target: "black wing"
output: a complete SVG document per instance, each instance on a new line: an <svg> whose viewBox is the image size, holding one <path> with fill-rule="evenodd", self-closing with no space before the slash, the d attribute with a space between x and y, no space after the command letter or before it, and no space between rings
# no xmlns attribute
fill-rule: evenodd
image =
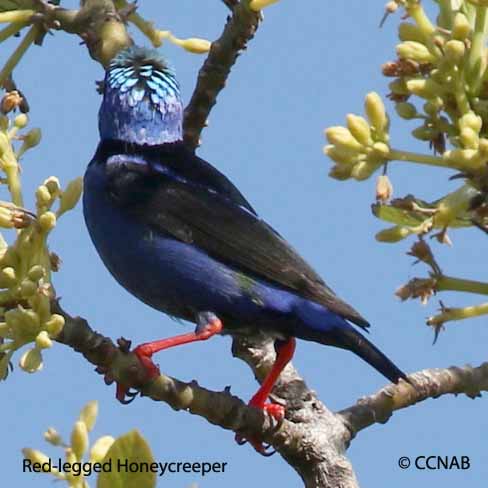
<svg viewBox="0 0 488 488"><path fill-rule="evenodd" d="M306 298L317 302L362 327L368 327L368 323L358 312L337 297L316 273L277 232L255 215L250 205L240 206L242 196L228 179L225 186L230 186L233 191L221 193L199 184L176 180L146 166L130 163L130 155L126 164L108 165L109 191L117 203L125 207L132 216L157 232L170 235L185 242L193 244L204 250L211 256L243 272L289 289ZM237 200L231 196L235 193L241 197Z"/></svg>

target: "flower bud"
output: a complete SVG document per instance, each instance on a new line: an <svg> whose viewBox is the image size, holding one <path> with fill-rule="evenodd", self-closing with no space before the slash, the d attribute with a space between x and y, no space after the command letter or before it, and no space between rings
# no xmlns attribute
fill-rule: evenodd
<svg viewBox="0 0 488 488"><path fill-rule="evenodd" d="M460 132L459 138L462 144L465 149L476 149L478 146L479 138L478 133L468 127L464 127Z"/></svg>
<svg viewBox="0 0 488 488"><path fill-rule="evenodd" d="M13 228L14 226L14 216L11 210L7 209L3 207L0 207L0 227L7 228Z"/></svg>
<svg viewBox="0 0 488 488"><path fill-rule="evenodd" d="M199 38L180 39L174 36L169 32L164 34L164 38L168 38L171 42L181 47L187 51L196 54L202 54L206 53L210 50L211 46L211 42L207 40Z"/></svg>
<svg viewBox="0 0 488 488"><path fill-rule="evenodd" d="M391 243L400 241L412 233L409 228L402 226L395 226L390 228L382 230L376 234L375 238L380 242L389 242Z"/></svg>
<svg viewBox="0 0 488 488"><path fill-rule="evenodd" d="M393 193L393 187L387 175L381 175L377 177L376 190L376 200L381 202L385 202L389 200Z"/></svg>
<svg viewBox="0 0 488 488"><path fill-rule="evenodd" d="M72 465L74 463L80 461L77 457L72 448L70 447L69 447L65 449L65 458L66 462ZM69 478L74 479L74 475L73 473L69 473Z"/></svg>
<svg viewBox="0 0 488 488"><path fill-rule="evenodd" d="M444 160L448 163L454 168L463 170L468 169L477 169L481 167L484 163L480 161L478 157L479 155L477 150L473 149L455 149L453 150L445 151L442 156Z"/></svg>
<svg viewBox="0 0 488 488"><path fill-rule="evenodd" d="M92 430L95 424L98 414L98 402L95 400L89 402L85 405L80 413L79 420L85 424L88 431Z"/></svg>
<svg viewBox="0 0 488 488"><path fill-rule="evenodd" d="M401 41L415 41L421 43L425 41L425 37L422 30L415 24L404 22L400 24L398 30L399 37Z"/></svg>
<svg viewBox="0 0 488 488"><path fill-rule="evenodd" d="M359 181L364 180L371 176L371 174L376 170L376 166L366 161L361 161L354 166L350 175L355 179Z"/></svg>
<svg viewBox="0 0 488 488"><path fill-rule="evenodd" d="M54 176L50 176L52 177L47 178L44 182L45 187L47 188L51 195L57 195L59 192L61 188L60 183L58 178Z"/></svg>
<svg viewBox="0 0 488 488"><path fill-rule="evenodd" d="M37 282L42 278L44 277L46 272L44 267L40 265L34 265L29 269L28 274L28 278L33 281Z"/></svg>
<svg viewBox="0 0 488 488"><path fill-rule="evenodd" d="M442 94L443 90L441 86L437 83L431 79L414 79L406 81L406 86L409 91L413 94L423 98L430 99Z"/></svg>
<svg viewBox="0 0 488 488"><path fill-rule="evenodd" d="M458 11L454 16L452 28L452 38L461 41L463 41L468 38L469 34L470 34L471 28L470 24L468 20L464 14Z"/></svg>
<svg viewBox="0 0 488 488"><path fill-rule="evenodd" d="M90 451L90 462L93 463L97 463L97 462L101 463L104 459L108 451L112 445L115 441L114 437L108 436L103 436L98 439L93 445Z"/></svg>
<svg viewBox="0 0 488 488"><path fill-rule="evenodd" d="M460 118L458 122L459 128L461 130L464 128L469 128L478 133L480 132L482 125L482 118L471 111L465 114Z"/></svg>
<svg viewBox="0 0 488 488"><path fill-rule="evenodd" d="M51 315L51 311L50 298L47 294L43 293L38 293L35 297L35 309L39 317L39 319L42 323L46 322L50 319Z"/></svg>
<svg viewBox="0 0 488 488"><path fill-rule="evenodd" d="M5 313L5 318L7 322L11 324L25 335L30 335L34 334L37 335L40 325L40 320L39 316L36 311L30 309L26 309L19 305L17 308L9 310Z"/></svg>
<svg viewBox="0 0 488 488"><path fill-rule="evenodd" d="M51 466L50 458L40 451L28 448L23 448L22 453L25 459L32 461L34 463L39 463L41 466L44 472L49 472L48 466Z"/></svg>
<svg viewBox="0 0 488 488"><path fill-rule="evenodd" d="M54 228L56 224L56 216L53 212L49 211L46 212L45 212L39 217L38 221L41 228L44 232L48 232Z"/></svg>
<svg viewBox="0 0 488 488"><path fill-rule="evenodd" d="M0 267L15 267L18 265L19 259L17 254L13 247L9 246L1 249L0 252Z"/></svg>
<svg viewBox="0 0 488 488"><path fill-rule="evenodd" d="M344 127L337 126L326 129L325 133L329 143L339 147L343 147L349 150L359 152L363 147L352 135L349 130Z"/></svg>
<svg viewBox="0 0 488 488"><path fill-rule="evenodd" d="M388 158L390 154L390 149L387 144L380 142L375 142L372 147L374 152L373 153L374 155L379 156L380 159L388 159Z"/></svg>
<svg viewBox="0 0 488 488"><path fill-rule="evenodd" d="M368 123L363 117L352 114L347 114L347 124L349 130L353 136L361 145L366 146L372 143L371 134L370 128Z"/></svg>
<svg viewBox="0 0 488 488"><path fill-rule="evenodd" d="M421 126L411 131L411 133L414 137L420 140L425 141L429 141L434 140L438 133L435 129L429 127Z"/></svg>
<svg viewBox="0 0 488 488"><path fill-rule="evenodd" d="M340 165L335 165L330 169L329 173L329 177L340 181L348 179L351 177L352 167L353 166L342 164L338 164Z"/></svg>
<svg viewBox="0 0 488 488"><path fill-rule="evenodd" d="M8 288L16 284L16 273L14 268L10 267L4 267L0 272L0 287L3 288Z"/></svg>
<svg viewBox="0 0 488 488"><path fill-rule="evenodd" d="M45 185L42 185L37 188L36 193L37 206L48 206L50 203L52 198L51 194L48 189Z"/></svg>
<svg viewBox="0 0 488 488"><path fill-rule="evenodd" d="M410 59L422 64L434 62L436 58L428 49L425 45L415 41L406 41L397 45L396 50L399 58L404 59Z"/></svg>
<svg viewBox="0 0 488 488"><path fill-rule="evenodd" d="M392 0L385 5L385 9L388 14L390 14L396 12L398 8L398 4L396 1Z"/></svg>
<svg viewBox="0 0 488 488"><path fill-rule="evenodd" d="M62 194L60 198L60 206L58 212L58 216L70 210L75 207L80 198L83 188L83 181L82 177L79 177L74 180L70 182L65 190Z"/></svg>
<svg viewBox="0 0 488 488"><path fill-rule="evenodd" d="M249 2L249 7L254 11L259 11L270 5L279 1L280 0L251 0L250 4Z"/></svg>
<svg viewBox="0 0 488 488"><path fill-rule="evenodd" d="M80 421L76 421L74 425L71 435L71 447L77 459L77 460L81 460L88 447L89 440L88 439L88 434L87 427L84 422Z"/></svg>
<svg viewBox="0 0 488 488"><path fill-rule="evenodd" d="M29 279L23 279L20 285L20 290L19 288L20 293L23 298L29 298L36 294L38 287L37 283Z"/></svg>
<svg viewBox="0 0 488 488"><path fill-rule="evenodd" d="M65 318L58 314L52 314L48 321L46 322L44 326L49 334L51 338L56 338L63 329L65 322Z"/></svg>
<svg viewBox="0 0 488 488"><path fill-rule="evenodd" d="M33 128L24 136L23 137L24 145L26 146L26 150L34 147L38 145L41 139L41 130L38 128Z"/></svg>
<svg viewBox="0 0 488 488"><path fill-rule="evenodd" d="M480 138L479 140L478 149L479 153L484 157L486 158L488 155L488 139L484 138Z"/></svg>
<svg viewBox="0 0 488 488"><path fill-rule="evenodd" d="M353 164L358 161L359 154L356 152L348 150L342 146L326 145L323 150L325 155L326 155L335 162L343 165L346 164Z"/></svg>
<svg viewBox="0 0 488 488"><path fill-rule="evenodd" d="M26 114L20 114L14 118L14 126L19 129L23 129L28 123L28 118Z"/></svg>
<svg viewBox="0 0 488 488"><path fill-rule="evenodd" d="M37 336L35 342L36 346L40 349L47 349L52 347L53 343L49 336L47 331L41 331Z"/></svg>
<svg viewBox="0 0 488 488"><path fill-rule="evenodd" d="M211 42L207 40L198 38L189 38L184 40L180 45L187 51L196 54L204 54L210 51L211 46Z"/></svg>
<svg viewBox="0 0 488 488"><path fill-rule="evenodd" d="M365 111L368 118L372 126L375 128L378 135L383 135L388 129L388 118L386 114L385 108L380 96L375 92L371 92L366 96L365 103Z"/></svg>
<svg viewBox="0 0 488 488"><path fill-rule="evenodd" d="M42 363L42 355L39 349L36 347L25 352L22 356L19 362L19 366L25 371L29 373L33 373L38 371L42 369L43 364Z"/></svg>
<svg viewBox="0 0 488 488"><path fill-rule="evenodd" d="M461 64L465 54L465 45L462 41L456 40L450 40L445 44L444 48L445 58L453 64L457 65Z"/></svg>
<svg viewBox="0 0 488 488"><path fill-rule="evenodd" d="M50 427L44 434L44 439L51 444L55 446L63 445L63 441L59 433L54 428Z"/></svg>
<svg viewBox="0 0 488 488"><path fill-rule="evenodd" d="M417 116L417 112L416 108L413 104L406 102L400 102L395 105L395 109L398 115L402 118L408 120L415 118Z"/></svg>

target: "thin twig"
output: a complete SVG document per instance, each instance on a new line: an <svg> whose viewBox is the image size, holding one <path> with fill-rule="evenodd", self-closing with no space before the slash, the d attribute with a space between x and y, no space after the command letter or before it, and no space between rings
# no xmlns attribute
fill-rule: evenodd
<svg viewBox="0 0 488 488"><path fill-rule="evenodd" d="M231 69L240 53L246 48L247 44L254 36L260 20L260 14L249 9L249 0L243 0L234 7L232 15L228 19L223 32L219 39L213 42L208 56L199 72L197 83L191 99L185 110L184 125L184 139L189 147L195 148L199 145L200 135L207 121L208 115L215 104L218 95L225 85Z"/></svg>
<svg viewBox="0 0 488 488"><path fill-rule="evenodd" d="M428 369L409 375L409 379L414 384L412 385L402 381L397 385L390 384L380 390L376 393L361 399L354 405L337 413L351 432L351 439L358 432L376 423L386 423L395 411L406 408L425 400L442 396L448 394L464 394L471 398L480 397L482 391L488 391L488 361L477 367L466 366L462 367L453 367L442 369Z"/></svg>

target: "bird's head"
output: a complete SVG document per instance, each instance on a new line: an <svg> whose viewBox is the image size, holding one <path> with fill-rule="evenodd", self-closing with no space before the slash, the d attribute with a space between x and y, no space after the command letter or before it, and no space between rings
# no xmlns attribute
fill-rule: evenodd
<svg viewBox="0 0 488 488"><path fill-rule="evenodd" d="M154 145L179 141L182 137L182 122L183 108L178 84L174 72L156 50L136 46L132 46L119 52L110 63L106 73L103 85L103 99L99 114L99 131L102 140L113 139L143 145Z"/></svg>

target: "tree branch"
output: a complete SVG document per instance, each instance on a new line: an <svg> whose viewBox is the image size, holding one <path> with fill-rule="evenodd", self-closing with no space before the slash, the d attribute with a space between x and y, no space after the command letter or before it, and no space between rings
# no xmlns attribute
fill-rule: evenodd
<svg viewBox="0 0 488 488"><path fill-rule="evenodd" d="M62 333L56 340L78 351L90 362L97 366L97 371L105 374L107 384L116 381L127 386L139 389L142 395L166 403L176 410L185 410L225 429L240 433L245 437L256 437L272 445L302 478L307 488L340 487L356 488L357 483L352 467L345 454L350 442L359 431L377 423L386 423L394 412L431 398L437 398L446 394L464 394L472 398L480 397L482 391L488 391L488 361L475 369L470 366L423 370L409 376L411 384L402 381L397 385L389 384L373 395L360 399L355 405L334 414L318 399L315 392L309 389L303 379L290 363L283 372L274 390L273 400L286 405L287 419L277 426L270 416L245 404L242 400L230 394L227 389L221 392L210 391L198 385L196 381L185 383L164 374L153 380L147 380L144 369L135 355L118 347L108 338L92 330L85 319L68 315L57 303L53 303L53 311L64 316L66 323ZM234 338L232 349L233 355L244 361L250 366L259 382L266 376L276 358L271 339L261 336Z"/></svg>
<svg viewBox="0 0 488 488"><path fill-rule="evenodd" d="M197 83L191 99L185 110L184 125L184 139L189 147L195 148L199 145L200 135L218 95L225 85L232 67L241 51L245 50L249 40L253 38L261 17L259 12L252 11L249 7L249 0L243 0L234 6L232 14L227 20L224 30L219 39L213 42L208 56L199 72Z"/></svg>
<svg viewBox="0 0 488 488"><path fill-rule="evenodd" d="M340 418L332 413L317 397L316 393L308 387L293 365L289 364L282 373L273 391L273 401L286 404L286 418L294 426L294 430L286 432L289 438L273 445L289 465L293 467L302 478L306 488L356 488L358 484L351 464L345 454L350 437L349 432ZM271 368L275 359L273 341L263 335L252 337L234 337L232 349L233 355L246 362L251 368L260 384ZM275 437L281 437L282 432L278 431Z"/></svg>
<svg viewBox="0 0 488 488"><path fill-rule="evenodd" d="M287 418L278 426L268 414L249 406L226 390L219 392L207 390L195 382L185 383L164 374L153 380L146 380L145 370L135 355L120 349L108 338L94 331L85 320L79 317L72 317L62 309L58 302L53 302L53 311L65 317L65 327L56 340L80 353L91 363L97 366L96 372L104 374L107 384L116 381L126 386L139 389L142 396L167 403L175 410L186 410L205 419L209 422L247 437L256 437L272 445L301 476L307 488L337 487L356 488L357 484L352 467L345 455L349 434L343 423L320 402L291 365L285 369L275 389L275 393L287 407ZM271 341L259 337L252 339L234 339L233 353L251 366L260 380L265 376L273 364L275 356Z"/></svg>
<svg viewBox="0 0 488 488"><path fill-rule="evenodd" d="M436 398L448 394L464 394L473 399L481 396L481 391L488 391L488 361L475 368L469 366L444 368L446 369L427 369L408 376L414 385L411 385L403 381L396 385L390 384L370 396L362 398L354 405L337 413L349 430L352 438L360 431L376 423L386 423L392 415L394 411L406 408L430 398Z"/></svg>

